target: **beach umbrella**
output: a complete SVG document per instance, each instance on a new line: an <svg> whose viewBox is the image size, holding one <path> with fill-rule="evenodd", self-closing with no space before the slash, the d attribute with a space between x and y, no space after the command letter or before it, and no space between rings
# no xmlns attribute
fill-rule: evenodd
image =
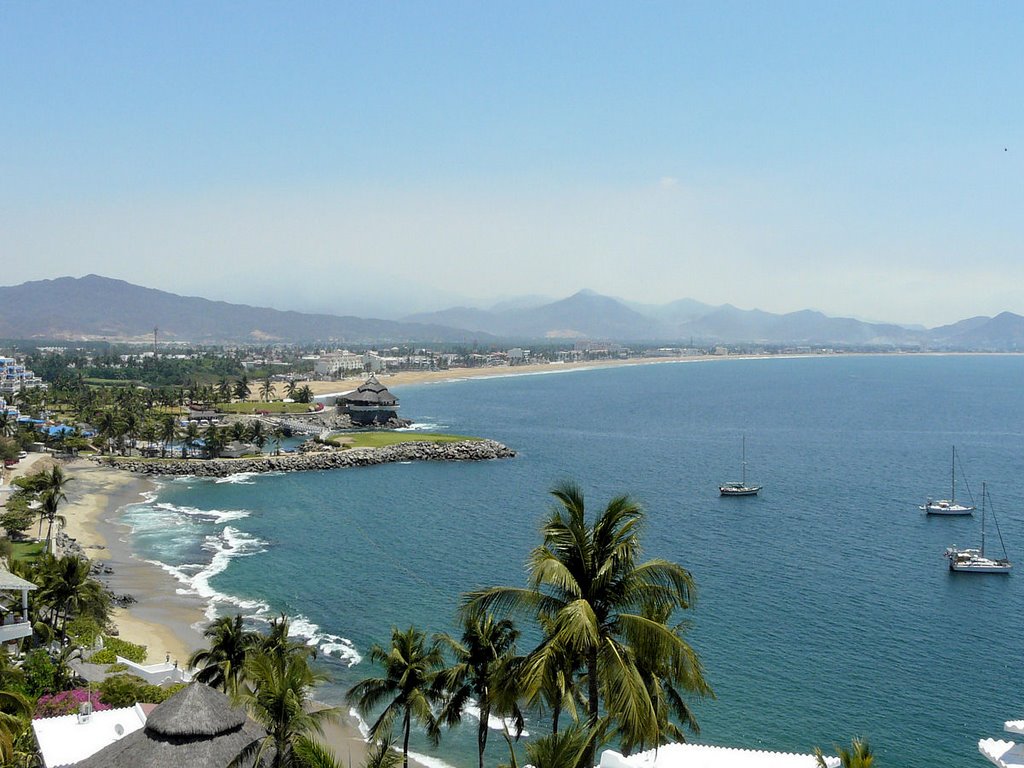
<svg viewBox="0 0 1024 768"><path fill-rule="evenodd" d="M143 729L135 731L76 764L76 768L185 768L205 766L228 766L247 745L266 736L265 730L247 717L244 710L233 705L228 697L216 690L200 683L192 683L155 708L149 716ZM250 760L243 763L239 768L250 768L254 764Z"/></svg>

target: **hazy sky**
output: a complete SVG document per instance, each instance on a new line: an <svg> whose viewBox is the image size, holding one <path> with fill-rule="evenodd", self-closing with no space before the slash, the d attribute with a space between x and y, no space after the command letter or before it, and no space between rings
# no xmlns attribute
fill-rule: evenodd
<svg viewBox="0 0 1024 768"><path fill-rule="evenodd" d="M659 303L683 297L779 312L808 308L865 319L934 325L1007 309L1024 314L1024 3L1018 2L555 2L516 2L291 3L1 3L0 21L0 284L92 272L181 293L287 308L367 313L389 298L401 310L520 294L567 295L583 287L635 300Z"/></svg>

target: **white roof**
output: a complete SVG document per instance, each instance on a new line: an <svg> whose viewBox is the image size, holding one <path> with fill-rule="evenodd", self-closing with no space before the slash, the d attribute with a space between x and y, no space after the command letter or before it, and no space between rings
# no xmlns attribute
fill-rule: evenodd
<svg viewBox="0 0 1024 768"><path fill-rule="evenodd" d="M657 749L625 757L611 750L603 751L599 768L817 768L816 757L806 754L744 749L686 743L665 745ZM825 757L828 768L837 768L840 764L837 757Z"/></svg>
<svg viewBox="0 0 1024 768"><path fill-rule="evenodd" d="M36 585L11 573L5 569L0 568L0 589L7 590L33 590L38 589Z"/></svg>
<svg viewBox="0 0 1024 768"><path fill-rule="evenodd" d="M979 743L979 751L991 762L1001 768L1024 768L1024 746L1011 741L992 739L981 739Z"/></svg>
<svg viewBox="0 0 1024 768"><path fill-rule="evenodd" d="M43 761L44 768L55 768L80 762L123 737L143 727L146 721L146 715L140 704L130 707L93 712L85 722L80 722L77 714L56 717L33 719L32 725Z"/></svg>

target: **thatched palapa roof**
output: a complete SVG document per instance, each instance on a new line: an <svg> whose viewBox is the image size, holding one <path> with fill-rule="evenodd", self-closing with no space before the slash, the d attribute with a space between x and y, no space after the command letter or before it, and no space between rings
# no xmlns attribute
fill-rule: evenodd
<svg viewBox="0 0 1024 768"><path fill-rule="evenodd" d="M192 683L154 709L148 718L145 727L128 735L77 764L75 768L201 768L229 765L246 746L266 735L265 730L247 717L243 710L234 706L223 693L200 683ZM243 768L252 768L252 760L243 764Z"/></svg>
<svg viewBox="0 0 1024 768"><path fill-rule="evenodd" d="M340 404L384 406L393 406L399 402L376 377L372 376L353 392L338 399Z"/></svg>

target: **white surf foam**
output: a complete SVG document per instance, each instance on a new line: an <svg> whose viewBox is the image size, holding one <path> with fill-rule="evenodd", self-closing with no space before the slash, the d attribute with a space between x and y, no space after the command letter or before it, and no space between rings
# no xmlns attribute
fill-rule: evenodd
<svg viewBox="0 0 1024 768"><path fill-rule="evenodd" d="M510 718L502 719L490 714L488 717L488 729L501 732L507 727L509 732L514 734L515 730L515 722ZM465 712L478 721L481 715L479 707L474 703L465 707ZM519 734L523 737L529 737L529 732L525 729Z"/></svg>
<svg viewBox="0 0 1024 768"><path fill-rule="evenodd" d="M306 639L306 645L316 647L320 653L337 658L347 663L348 668L362 661L362 657L352 642L346 638L322 631L316 623L301 615L297 615L289 619L290 636Z"/></svg>
<svg viewBox="0 0 1024 768"><path fill-rule="evenodd" d="M252 479L259 475L254 472L242 472L229 475L225 477L217 478L213 481L217 484L240 484L251 485L255 484Z"/></svg>
<svg viewBox="0 0 1024 768"><path fill-rule="evenodd" d="M150 561L162 568L186 586L178 592L184 594L195 594L205 599L208 603L206 614L208 620L213 620L218 616L217 605L225 603L232 605L246 613L256 615L268 612L271 607L262 601L244 599L215 590L209 583L212 578L225 570L233 558L255 555L265 551L266 542L227 525L220 534L207 536L202 546L204 550L213 552L212 560L208 565L188 564L176 567L157 561Z"/></svg>
<svg viewBox="0 0 1024 768"><path fill-rule="evenodd" d="M207 518L217 523L224 523L245 518L249 516L250 512L246 510L206 510L193 507L176 505L165 502L161 502L152 505L154 509L171 512L183 515L198 517Z"/></svg>
<svg viewBox="0 0 1024 768"><path fill-rule="evenodd" d="M440 429L446 429L448 426L439 423L427 422L417 422L405 427L398 428L394 431L402 432L421 431L432 431Z"/></svg>

